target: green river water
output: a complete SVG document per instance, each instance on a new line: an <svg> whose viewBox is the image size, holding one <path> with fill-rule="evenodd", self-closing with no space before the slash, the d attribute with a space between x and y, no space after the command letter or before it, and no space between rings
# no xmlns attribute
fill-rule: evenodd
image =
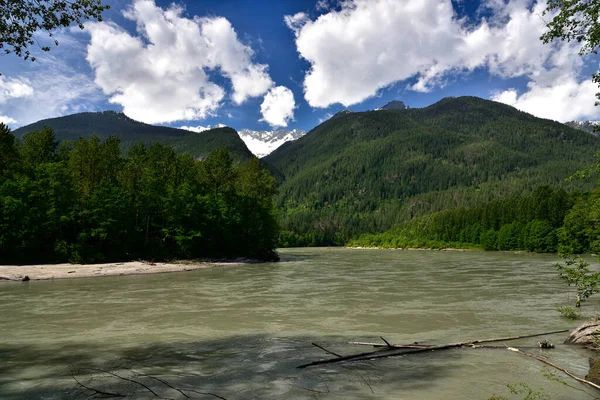
<svg viewBox="0 0 600 400"><path fill-rule="evenodd" d="M380 341L379 335L395 343L447 343L572 328L577 324L561 319L555 308L573 302L567 287L556 276L554 255L460 252L362 250L332 248L280 250L282 262L163 274L0 284L0 399L60 399L76 397L74 376L88 386L123 393L134 389L120 381L98 374L86 368L100 368L131 378L133 373L150 374L181 388L213 393L228 399L486 399L494 394L508 396L507 383L525 382L534 389L543 387L552 399L586 399L590 396L543 377L548 370L541 362L505 350L489 349L455 349L356 363L327 365L300 370L295 366L331 356L311 345L312 341L343 355L372 349L350 345L348 341ZM575 347L559 345L555 350L530 349L583 378L588 371L588 352ZM139 377L166 398L184 398L180 393L148 378ZM582 308L590 316L600 311L600 301L592 297ZM511 345L534 346L538 338L506 343ZM551 341L560 345L567 334L549 335ZM134 398L153 398L144 388ZM194 393L195 398L210 399L216 397ZM560 375L579 389L583 386Z"/></svg>

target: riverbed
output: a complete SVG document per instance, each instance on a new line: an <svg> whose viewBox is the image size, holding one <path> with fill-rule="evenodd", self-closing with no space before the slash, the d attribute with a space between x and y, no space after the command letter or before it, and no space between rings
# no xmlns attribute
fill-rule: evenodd
<svg viewBox="0 0 600 400"><path fill-rule="evenodd" d="M138 391L138 398L153 398L151 392L98 371L108 371L146 383L148 373L180 389L212 393L228 399L330 399L486 399L495 394L508 396L506 385L523 382L535 389L543 388L554 399L583 399L589 396L544 377L550 372L541 362L501 349L458 349L405 356L360 363L331 365L298 370L297 365L331 356L311 345L312 341L343 355L371 349L347 344L351 341L381 341L380 335L392 342L438 344L573 328L577 323L561 319L555 307L575 302L567 287L557 277L553 265L559 259L554 255L466 252L367 250L322 248L280 250L281 262L206 269L178 273L46 281L0 285L0 399L63 399L77 396L77 380L91 388L117 392ZM561 344L567 334L559 334L546 337L558 345L554 350L529 349L583 378L588 371L587 351ZM164 397L183 398L180 393L155 380L150 387ZM583 312L590 316L600 313L600 296L583 304ZM535 346L537 338L505 343L516 346ZM558 374L578 389L583 387ZM216 398L211 395L194 394L199 398Z"/></svg>

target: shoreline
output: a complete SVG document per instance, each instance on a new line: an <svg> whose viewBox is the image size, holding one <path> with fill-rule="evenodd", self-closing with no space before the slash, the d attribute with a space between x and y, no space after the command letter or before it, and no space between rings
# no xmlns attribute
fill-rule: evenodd
<svg viewBox="0 0 600 400"><path fill-rule="evenodd" d="M409 247L405 248L387 247L363 247L359 246L355 247L345 246L344 248L356 250L391 250L414 251L430 251L453 252L463 252L480 251L484 251L483 249L473 248L431 248Z"/></svg>
<svg viewBox="0 0 600 400"><path fill-rule="evenodd" d="M126 262L95 264L50 264L28 265L0 265L0 283L7 282L37 281L59 279L93 278L99 277L141 275L174 272L184 272L217 267L249 265L256 262L252 260L244 260L239 261L221 262L204 262L198 261L160 262L134 261Z"/></svg>

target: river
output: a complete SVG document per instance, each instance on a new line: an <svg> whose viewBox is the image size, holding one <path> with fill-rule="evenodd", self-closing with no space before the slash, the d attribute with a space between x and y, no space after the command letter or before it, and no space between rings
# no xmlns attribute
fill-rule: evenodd
<svg viewBox="0 0 600 400"><path fill-rule="evenodd" d="M106 370L147 383L163 397L183 398L178 391L138 374L151 374L175 387L213 393L228 399L486 399L495 394L510 397L506 385L523 382L535 389L542 388L554 399L585 399L589 396L544 377L550 370L538 361L501 349L457 349L411 355L353 364L335 364L299 370L295 366L330 356L312 345L312 341L343 355L372 349L347 344L351 341L381 341L380 335L393 343L447 343L572 328L577 324L560 318L555 307L575 302L567 287L556 276L554 255L466 252L359 250L337 248L281 249L281 262L163 274L0 284L0 399L63 399L77 396L75 377L86 386L120 394L136 389L140 398L150 398L150 391L94 370ZM530 349L583 378L588 371L588 352L572 346L559 346L554 350ZM591 299L582 306L588 316L600 313L600 297ZM536 338L507 343L512 345L533 346ZM549 335L553 343L561 344L567 334ZM560 377L577 388L583 387L561 375ZM194 393L197 398L217 398Z"/></svg>

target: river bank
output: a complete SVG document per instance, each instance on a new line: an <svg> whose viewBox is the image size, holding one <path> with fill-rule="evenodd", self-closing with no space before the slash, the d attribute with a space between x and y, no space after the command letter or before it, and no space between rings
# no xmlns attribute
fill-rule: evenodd
<svg viewBox="0 0 600 400"><path fill-rule="evenodd" d="M483 251L483 249L477 248L456 248L450 247L446 248L416 247L405 247L407 248L399 247L384 247L352 246L347 246L344 248L355 250L389 250L426 251L456 252L479 251Z"/></svg>
<svg viewBox="0 0 600 400"><path fill-rule="evenodd" d="M224 262L207 262L187 261L164 263L159 262L137 261L115 263L95 264L58 264L24 265L20 266L12 265L0 265L0 282L7 282L27 280L41 280L64 279L99 277L152 274L172 272L179 272L218 267L246 265L255 261L243 259L238 261L237 260Z"/></svg>

